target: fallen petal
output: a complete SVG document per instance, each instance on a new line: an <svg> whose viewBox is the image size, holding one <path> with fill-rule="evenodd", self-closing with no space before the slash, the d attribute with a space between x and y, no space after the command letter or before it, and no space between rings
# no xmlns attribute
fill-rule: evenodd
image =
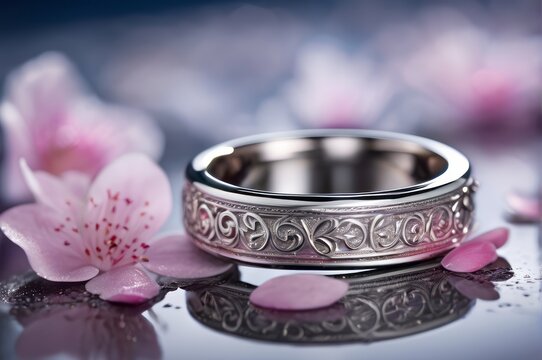
<svg viewBox="0 0 542 360"><path fill-rule="evenodd" d="M516 193L509 193L506 198L508 207L512 214L520 220L538 222L542 221L542 209L541 200L534 197L528 197L520 195Z"/></svg>
<svg viewBox="0 0 542 360"><path fill-rule="evenodd" d="M254 290L251 294L249 299L251 303L259 307L277 310L309 310L327 307L333 304L342 298L346 293L349 286L346 282L320 275L301 274L297 275L289 275L277 277L267 281Z"/></svg>
<svg viewBox="0 0 542 360"><path fill-rule="evenodd" d="M149 270L161 275L182 279L195 279L211 277L219 275L227 271L234 265L221 260L206 253L199 249L193 244L188 235L169 235L152 242L150 247L147 251L146 255L149 261L143 264Z"/></svg>
<svg viewBox="0 0 542 360"><path fill-rule="evenodd" d="M486 232L475 237L471 240L466 243L479 242L485 242L493 244L495 248L499 248L506 244L508 240L509 236L509 230L503 227L501 228L497 228L493 230Z"/></svg>
<svg viewBox="0 0 542 360"><path fill-rule="evenodd" d="M447 278L448 281L455 289L468 298L472 300L477 299L486 300L488 301L497 300L500 298L499 294L496 290L494 285L490 281L485 281L481 282L463 278L459 276L451 275Z"/></svg>
<svg viewBox="0 0 542 360"><path fill-rule="evenodd" d="M156 282L152 279L141 269L134 266L122 266L124 267L115 268L100 275L87 282L85 286L86 290L94 294L99 295L102 299L114 302L137 304L144 302L158 295L160 288Z"/></svg>
<svg viewBox="0 0 542 360"><path fill-rule="evenodd" d="M448 270L455 272L473 272L481 269L487 265L495 261L497 258L496 248L494 244L490 242L472 241L461 245L447 254L441 261L441 265Z"/></svg>

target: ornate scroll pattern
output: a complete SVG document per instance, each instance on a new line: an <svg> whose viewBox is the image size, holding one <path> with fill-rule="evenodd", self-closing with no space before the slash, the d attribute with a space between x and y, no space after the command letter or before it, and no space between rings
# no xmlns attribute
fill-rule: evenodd
<svg viewBox="0 0 542 360"><path fill-rule="evenodd" d="M218 213L216 220L216 232L219 238L223 244L227 246L231 246L235 244L237 240L239 232L239 227L237 218L235 214L230 211L226 210Z"/></svg>
<svg viewBox="0 0 542 360"><path fill-rule="evenodd" d="M273 244L276 249L282 252L287 252L294 251L300 248L304 242L306 236L302 227L294 222L291 217L285 217L278 220L275 224L273 228L274 235L275 235L272 239Z"/></svg>
<svg viewBox="0 0 542 360"><path fill-rule="evenodd" d="M462 317L474 302L464 296L448 283L446 272L437 268L427 268L423 270L413 270L411 274L405 275L385 276L369 281L362 278L350 278L350 291L341 304L343 311L331 316L316 314L310 316L277 318L271 313L263 312L249 305L248 298L252 288L243 283L225 284L189 293L188 311L196 320L221 332L270 341L305 343L323 343L353 341L374 341L404 336L428 330L451 322Z"/></svg>
<svg viewBox="0 0 542 360"><path fill-rule="evenodd" d="M473 219L473 194L476 188L475 182L471 178L464 186L450 193L422 204L418 203L407 203L391 208L372 209L368 208L316 208L305 210L275 207L257 206L225 201L197 190L190 182L186 184L183 192L184 212L184 221L188 231L198 240L211 245L236 251L251 251L267 256L303 252L326 258L356 257L383 256L409 250L413 253L427 245L442 246L459 241L470 229Z"/></svg>
<svg viewBox="0 0 542 360"><path fill-rule="evenodd" d="M308 235L309 242L314 250L319 254L329 256L335 254L340 244L343 243L347 249L354 250L361 248L364 244L366 240L367 234L366 226L359 220L347 218L340 220L333 218L329 218L318 222L311 231L306 222L301 220Z"/></svg>
<svg viewBox="0 0 542 360"><path fill-rule="evenodd" d="M253 250L262 250L266 247L270 237L270 232L266 224L262 218L258 215L253 213L248 212L241 215L241 235L244 242L247 247Z"/></svg>

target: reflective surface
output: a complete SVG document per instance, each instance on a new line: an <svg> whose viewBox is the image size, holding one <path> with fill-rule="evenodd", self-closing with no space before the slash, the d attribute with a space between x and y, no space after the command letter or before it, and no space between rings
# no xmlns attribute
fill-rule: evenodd
<svg viewBox="0 0 542 360"><path fill-rule="evenodd" d="M345 342L368 342L405 336L429 330L452 322L464 316L475 301L457 290L447 278L451 275L440 267L440 263L434 261L405 268L382 272L374 271L334 276L348 282L350 286L349 292L342 301L329 309L300 312L286 312L268 311L255 308L249 304L248 298L254 286L242 282L236 281L187 292L187 309L195 320L222 333L261 340L294 343L331 344Z"/></svg>
<svg viewBox="0 0 542 360"><path fill-rule="evenodd" d="M291 271L243 267L221 279L213 279L200 284L179 283L188 290L171 290L155 303L136 308L120 307L81 297L77 288L67 291L64 287L48 285L40 291L28 286L12 294L11 304L3 303L0 307L0 358L83 358L96 357L177 359L186 358L224 359L225 353L238 359L266 359L289 358L309 359L358 358L383 359L407 357L422 359L467 359L481 357L492 359L537 359L542 351L540 340L542 328L540 233L537 225L506 224L504 197L507 188L528 189L538 184L536 161L538 140L519 144L457 143L474 162L481 184L477 198L478 214L475 233L503 225L511 227L510 242L498 252L507 261L494 264L498 270L478 275L449 275L444 280L442 270L429 268L419 272L421 277L398 276L396 267L383 269L374 276L361 276L357 271L348 276L360 279L347 298L349 305L320 314L287 316L252 312L247 324L247 304L238 295L246 296L246 291L268 279ZM0 274L2 281L25 272L21 252L2 239L0 243ZM177 192L181 182L181 170L176 161L169 169ZM168 229L179 229L180 210L178 206L168 225ZM322 329L334 331L335 338L319 338ZM299 337L299 324L303 324L304 335ZM513 271L506 270L509 263ZM343 272L332 272L336 276Z"/></svg>

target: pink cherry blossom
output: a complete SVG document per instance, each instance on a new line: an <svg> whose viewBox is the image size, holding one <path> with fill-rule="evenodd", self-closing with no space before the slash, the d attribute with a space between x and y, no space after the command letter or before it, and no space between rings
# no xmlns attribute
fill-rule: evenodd
<svg viewBox="0 0 542 360"><path fill-rule="evenodd" d="M417 92L424 100L426 116L465 124L482 125L508 125L515 128L533 123L539 108L541 85L539 80L542 75L542 58L539 39L525 35L509 35L492 33L474 25L462 15L450 10L431 13L425 18L418 19L416 26L400 26L396 29L387 31L383 46L391 50L394 65L408 86ZM401 39L401 44L397 47L397 39Z"/></svg>
<svg viewBox="0 0 542 360"><path fill-rule="evenodd" d="M187 238L180 235L170 235L157 238L153 236L169 217L172 206L172 194L167 175L146 156L141 154L128 154L120 157L104 168L85 191L85 181L72 175L61 178L42 171L32 172L23 162L22 167L26 180L38 203L18 206L8 210L0 218L0 227L8 238L24 250L34 271L40 276L48 280L70 282L90 280L86 285L87 290L106 300L133 303L138 303L157 295L160 288L145 267L166 276L192 278L203 275L181 266L185 258L194 266L221 271L229 268L218 260L194 255L197 249L187 253L185 244L179 246L178 242L188 242Z"/></svg>
<svg viewBox="0 0 542 360"><path fill-rule="evenodd" d="M383 72L378 70L376 65L368 58L360 54L350 55L331 44L314 44L305 48L299 55L295 77L286 87L285 96L295 116L306 125L313 127L353 127L366 126L374 122L381 114L384 108L390 100L392 93L391 81Z"/></svg>
<svg viewBox="0 0 542 360"><path fill-rule="evenodd" d="M72 64L62 54L46 53L27 63L9 75L5 89L5 96L0 107L0 119L4 129L7 156L4 163L3 196L9 200L19 200L29 194L22 180L18 164L19 158L25 158L31 168L58 175L71 171L78 171L93 177L106 165L121 154L133 151L143 152L156 159L161 154L163 143L162 134L147 116L135 110L103 103L87 91Z"/></svg>

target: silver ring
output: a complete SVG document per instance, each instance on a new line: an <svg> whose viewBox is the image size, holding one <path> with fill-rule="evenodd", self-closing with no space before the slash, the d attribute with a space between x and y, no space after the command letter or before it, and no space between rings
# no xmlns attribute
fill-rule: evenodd
<svg viewBox="0 0 542 360"><path fill-rule="evenodd" d="M239 139L217 145L197 155L188 165L183 193L184 221L186 229L193 237L196 245L210 253L245 263L272 266L293 266L327 268L350 267L367 267L412 262L436 256L456 246L470 230L473 219L473 193L476 189L467 158L455 149L433 140L415 136L383 132L355 130L315 130L255 136Z"/></svg>

